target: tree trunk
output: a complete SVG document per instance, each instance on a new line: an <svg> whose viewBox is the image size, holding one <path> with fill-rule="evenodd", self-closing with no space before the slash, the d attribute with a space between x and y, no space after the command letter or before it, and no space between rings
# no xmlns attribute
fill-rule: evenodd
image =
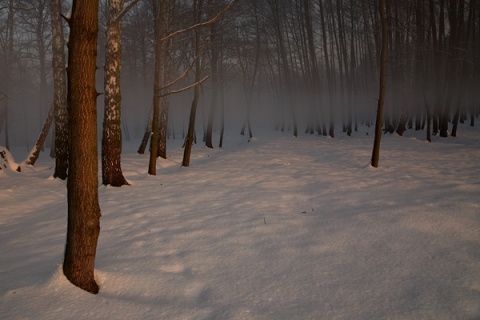
<svg viewBox="0 0 480 320"><path fill-rule="evenodd" d="M445 100L440 119L440 137L448 137L448 123L451 111L452 97L454 93L454 88L458 79L456 76L457 70L457 62L456 62L458 47L457 48L459 35L458 32L458 22L457 1L451 1L449 8L448 17L450 32L448 50L446 72L445 71L443 91L445 95Z"/></svg>
<svg viewBox="0 0 480 320"><path fill-rule="evenodd" d="M144 154L146 147L147 144L149 139L152 134L152 130L153 110L153 106L152 108L147 121L147 125L145 131L142 141L137 151L138 154Z"/></svg>
<svg viewBox="0 0 480 320"><path fill-rule="evenodd" d="M379 98L378 102L375 129L375 136L373 149L371 162L371 166L377 168L379 160L380 149L381 131L383 115L383 109L385 100L386 82L386 75L387 53L388 29L387 20L385 10L385 0L379 0L379 11L381 19L382 33L381 63L380 67L379 92Z"/></svg>
<svg viewBox="0 0 480 320"><path fill-rule="evenodd" d="M6 98L4 106L4 120L5 142L5 147L10 150L9 131L9 109L11 90L12 75L13 53L14 38L13 36L15 8L14 7L14 0L9 0L8 10L7 25L7 47L5 53L5 72L4 76L6 86L6 90L5 94Z"/></svg>
<svg viewBox="0 0 480 320"><path fill-rule="evenodd" d="M164 0L160 0L160 7L156 9L155 16L155 61L154 78L153 101L153 114L152 127L151 146L148 171L148 175L156 175L156 164L158 155L160 111L160 98L164 65L163 41L161 40L163 36L163 29L162 22L164 10Z"/></svg>
<svg viewBox="0 0 480 320"><path fill-rule="evenodd" d="M223 146L224 133L225 125L225 102L224 91L223 82L221 82L219 90L220 90L220 96L221 116L221 124L220 133L219 148L222 148Z"/></svg>
<svg viewBox="0 0 480 320"><path fill-rule="evenodd" d="M49 111L41 132L38 138L34 147L28 156L26 162L24 162L28 165L34 166L34 165L37 160L42 149L47 136L54 118L54 106L52 105Z"/></svg>
<svg viewBox="0 0 480 320"><path fill-rule="evenodd" d="M194 97L191 106L188 130L185 142L183 161L181 166L188 167L190 163L191 151L194 139L194 132L196 113L198 102L200 95L200 85L199 83L201 79L200 54L200 31L197 27L195 30L195 55L196 59L195 64L195 78ZM194 6L194 18L196 24L200 22L201 12L201 7L202 1L194 0L193 4Z"/></svg>
<svg viewBox="0 0 480 320"><path fill-rule="evenodd" d="M213 143L212 139L213 131L213 124L216 111L218 103L218 74L219 52L219 45L217 42L217 28L215 24L211 24L210 27L210 51L211 73L212 88L210 109L208 116L205 141L207 148L213 148ZM210 0L208 2L209 8L213 13L212 6L212 1Z"/></svg>
<svg viewBox="0 0 480 320"><path fill-rule="evenodd" d="M169 118L170 100L170 95L160 97L160 110L158 148L158 156L164 159L167 159L167 138ZM170 38L164 42L162 47L163 63L163 67L160 72L164 73L160 77L163 81L162 85L166 83L170 83L172 80L172 39ZM173 29L174 20L175 0L165 0L164 11L162 18L163 34L169 34Z"/></svg>
<svg viewBox="0 0 480 320"><path fill-rule="evenodd" d="M45 35L46 23L46 18L44 13L47 9L46 8L47 1L43 0L37 2L37 14L35 18L36 22L36 41L38 53L39 63L40 98L39 111L40 116L39 119L43 119L47 105L47 82L46 59L46 49L45 51L46 43Z"/></svg>
<svg viewBox="0 0 480 320"><path fill-rule="evenodd" d="M68 123L67 100L67 86L65 68L65 54L64 47L65 45L63 27L61 17L61 0L50 0L50 9L52 29L52 53L53 57L52 61L53 67L54 93L55 133L54 147L55 161L55 170L53 176L64 180L67 178L68 163Z"/></svg>
<svg viewBox="0 0 480 320"><path fill-rule="evenodd" d="M122 53L121 24L121 20L118 16L123 9L125 0L108 0L108 12L106 30L105 59L104 95L104 113L102 143L102 184L109 185L117 187L128 184L122 173L121 164L122 138L121 119L121 90L120 86L121 74L121 57Z"/></svg>
<svg viewBox="0 0 480 320"><path fill-rule="evenodd" d="M98 199L98 162L96 101L97 95L95 84L98 26L98 0L85 0L81 1L73 0L70 27L68 69L68 94L67 98L69 115L69 168L67 185L68 201L68 223L65 254L63 265L63 271L66 277L75 285L91 293L98 293L99 288L94 278L94 270L96 250L100 229L100 209Z"/></svg>
<svg viewBox="0 0 480 320"><path fill-rule="evenodd" d="M329 116L329 126L328 135L332 138L334 138L335 126L335 118L334 95L334 81L330 66L330 62L329 53L327 42L327 31L325 21L325 17L323 5L323 1L321 0L319 2L320 15L322 35L323 53L324 53L325 65L327 77L328 94Z"/></svg>
<svg viewBox="0 0 480 320"><path fill-rule="evenodd" d="M432 122L430 108L427 102L426 94L424 92L423 94L424 102L426 114L427 127L426 140L429 142L431 142L431 124Z"/></svg>
<svg viewBox="0 0 480 320"><path fill-rule="evenodd" d="M160 106L159 137L158 141L159 141L158 151L157 156L167 160L167 135L168 127L169 101L169 97L167 96L165 97L161 97L160 102Z"/></svg>

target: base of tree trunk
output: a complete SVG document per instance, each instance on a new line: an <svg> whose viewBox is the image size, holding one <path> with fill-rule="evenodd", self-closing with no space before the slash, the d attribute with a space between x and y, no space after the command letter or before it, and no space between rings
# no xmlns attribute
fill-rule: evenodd
<svg viewBox="0 0 480 320"><path fill-rule="evenodd" d="M76 286L88 292L93 294L97 294L99 291L99 287L95 280L84 279L83 277L79 277L74 275L74 274L69 273L68 269L64 266L63 270L64 274L69 281Z"/></svg>

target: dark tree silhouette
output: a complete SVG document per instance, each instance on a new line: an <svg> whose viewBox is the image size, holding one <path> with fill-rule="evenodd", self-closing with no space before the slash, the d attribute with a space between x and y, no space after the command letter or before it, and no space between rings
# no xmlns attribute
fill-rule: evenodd
<svg viewBox="0 0 480 320"><path fill-rule="evenodd" d="M386 82L386 72L387 56L388 34L388 30L387 19L385 11L385 0L379 0L379 10L381 19L382 39L382 44L380 66L380 76L379 95L375 128L375 137L372 155L371 164L374 168L378 167L379 159L380 147L381 133L383 114L383 109L385 100Z"/></svg>

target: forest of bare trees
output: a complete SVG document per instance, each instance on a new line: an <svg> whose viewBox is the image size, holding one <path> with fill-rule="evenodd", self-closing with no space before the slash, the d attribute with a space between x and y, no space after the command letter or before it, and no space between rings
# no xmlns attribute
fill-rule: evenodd
<svg viewBox="0 0 480 320"><path fill-rule="evenodd" d="M198 104L194 139L198 143L203 140L208 147L215 147L218 142L212 141L212 132L219 132L225 127L252 136L261 124L297 135L304 132L332 136L341 133L352 135L362 125L371 125L375 118L381 45L381 27L377 1L335 0L314 1L310 0L240 0L216 22L196 28L191 27L210 20L231 2L226 0L178 1L141 0L137 1L100 1L97 67L97 91L105 93L104 102L99 105L99 120L122 134L113 141L135 138L140 141L151 121L158 117L158 155L165 157L167 135L187 136L192 99ZM479 103L478 95L480 48L480 3L474 0L423 0L401 1L389 0L384 4L388 22L387 88L383 126L385 132L402 134L406 130L425 130L425 135L456 136L459 121L474 125ZM70 32L64 18L58 22L58 13L53 14L50 1L2 0L0 4L0 57L1 61L0 100L0 143L8 148L11 144L33 146L54 101L55 77L51 61L60 61L58 47ZM111 98L107 83L101 80L112 72L106 66L113 54L118 54L118 83L121 88L120 100ZM46 145L62 144L62 107L56 107L56 130L61 137L47 138ZM112 54L112 22L117 24L120 38L115 39L122 51ZM121 177L114 178L114 168L103 179L119 184L124 183ZM68 14L70 1L60 1L62 15ZM126 6L130 6L118 20L111 17ZM118 113L112 111L111 100L119 103ZM158 113L149 117L153 105L158 105ZM113 139L103 128L103 139ZM62 27L61 34L53 28L60 23ZM184 30L166 39L170 33ZM155 80L161 81L154 90ZM202 85L192 85L203 79ZM116 152L122 148L117 142Z"/></svg>
<svg viewBox="0 0 480 320"><path fill-rule="evenodd" d="M157 157L167 158L167 139L181 136L184 141L183 166L189 166L193 143L203 143L209 148L222 147L225 129L253 138L255 130L276 130L293 134L314 134L322 136L353 135L363 126L378 124L376 135L389 132L403 135L406 130L423 131L428 142L435 135L457 137L459 122L474 126L480 110L480 0L370 0L100 0L77 1L45 0L0 0L0 146L26 146L30 153L25 164L33 165L46 144L55 160L54 178L68 179L69 224L64 271L72 282L90 292L99 291L93 275L96 242L98 237L100 212L97 191L97 142L101 140L101 170L103 185L120 186L128 184L121 171L122 140L138 140L138 153L150 152L148 173L155 176ZM373 149L372 166L378 166L378 150Z"/></svg>

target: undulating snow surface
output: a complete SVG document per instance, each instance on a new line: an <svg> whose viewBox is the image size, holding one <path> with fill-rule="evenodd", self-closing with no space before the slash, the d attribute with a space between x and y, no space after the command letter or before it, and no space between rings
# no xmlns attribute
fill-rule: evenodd
<svg viewBox="0 0 480 320"><path fill-rule="evenodd" d="M0 319L355 319L480 319L480 131L462 125L459 138L435 138L433 143L424 142L424 133L407 132L405 137L386 135L382 138L380 168L374 169L369 166L373 137L363 129L350 138L338 133L335 139L305 135L295 138L286 133L259 134L249 143L245 137L226 136L224 149L211 150L200 145L194 146L191 167L181 168L181 140L169 140L169 160L159 160L158 176L147 176L148 156L135 154L139 141L131 141L124 147L123 170L131 186L117 188L100 186L101 230L97 253L96 277L101 289L98 295L89 294L70 284L61 272L67 220L66 183L51 178L53 162L44 152L35 167L24 168L22 173L3 171L0 175Z"/></svg>

